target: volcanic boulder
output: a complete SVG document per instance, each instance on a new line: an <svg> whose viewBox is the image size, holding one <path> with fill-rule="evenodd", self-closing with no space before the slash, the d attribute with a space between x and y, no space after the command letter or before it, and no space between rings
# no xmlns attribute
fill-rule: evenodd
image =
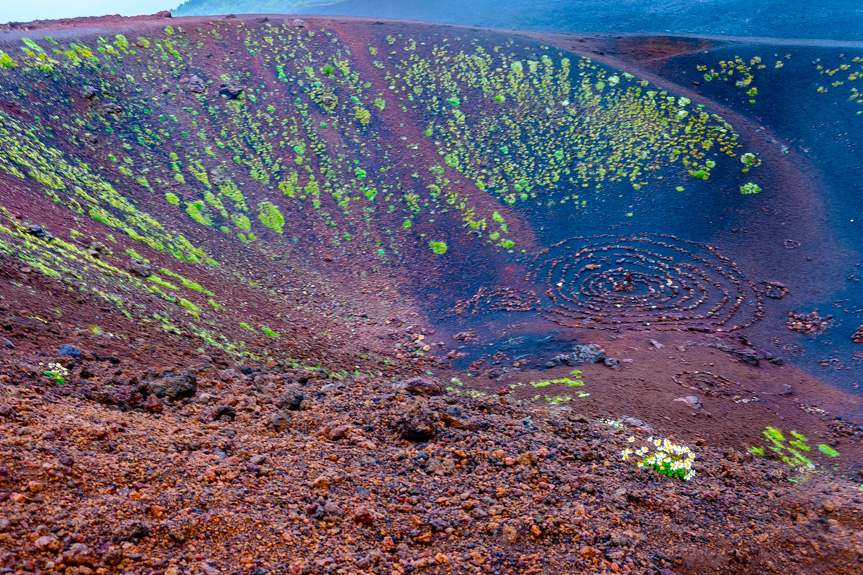
<svg viewBox="0 0 863 575"><path fill-rule="evenodd" d="M399 414L398 418L395 422L395 426L402 438L411 441L425 441L430 439L435 436L439 428L440 420L438 413L430 409L425 402L416 402L406 406Z"/></svg>
<svg viewBox="0 0 863 575"><path fill-rule="evenodd" d="M396 388L405 390L416 396L430 397L444 395L445 392L444 387L438 380L425 377L416 377L400 382L396 386Z"/></svg>
<svg viewBox="0 0 863 575"><path fill-rule="evenodd" d="M587 344L583 345L575 345L572 352L568 354L561 354L553 357L550 361L546 363L545 368L551 368L560 365L575 366L585 364L590 364L603 362L606 358L604 351L596 344Z"/></svg>
<svg viewBox="0 0 863 575"><path fill-rule="evenodd" d="M173 372L164 372L160 374L152 374L148 376L146 386L148 391L160 399L165 398L172 402L181 399L193 397L197 391L197 381L194 375L188 374L175 375Z"/></svg>
<svg viewBox="0 0 863 575"><path fill-rule="evenodd" d="M134 520L128 520L117 527L113 533L114 542L132 541L133 540L147 538L150 534L150 530L148 525L144 521Z"/></svg>
<svg viewBox="0 0 863 575"><path fill-rule="evenodd" d="M152 275L153 273L151 266L147 263L141 260L137 259L133 259L127 267L128 271L133 274L143 278L146 278Z"/></svg>
<svg viewBox="0 0 863 575"><path fill-rule="evenodd" d="M304 400L304 394L298 388L287 388L280 399L280 408L292 411L299 411L302 407L302 403Z"/></svg>
<svg viewBox="0 0 863 575"><path fill-rule="evenodd" d="M244 89L237 85L230 83L222 83L220 86L219 93L221 96L231 100L236 99L242 94Z"/></svg>
<svg viewBox="0 0 863 575"><path fill-rule="evenodd" d="M202 93L206 92L206 83L200 77L196 75L192 75L189 79L188 84L188 88L190 92L197 93Z"/></svg>

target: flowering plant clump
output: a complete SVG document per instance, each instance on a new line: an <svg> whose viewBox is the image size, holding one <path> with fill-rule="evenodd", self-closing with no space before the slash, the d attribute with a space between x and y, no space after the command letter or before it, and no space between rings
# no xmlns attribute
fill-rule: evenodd
<svg viewBox="0 0 863 575"><path fill-rule="evenodd" d="M44 375L54 380L59 385L63 385L65 382L65 377L70 372L65 367L58 363L53 362L46 365L40 362L40 367L45 368Z"/></svg>
<svg viewBox="0 0 863 575"><path fill-rule="evenodd" d="M641 458L637 465L641 467L648 467L663 475L688 481L697 473L692 468L695 456L688 447L675 444L669 440L649 437L647 441L655 447L655 452L650 454L650 447L644 446L634 451L628 447L621 452L621 458L625 461L634 455ZM632 443L636 441L634 437L629 437L628 442Z"/></svg>

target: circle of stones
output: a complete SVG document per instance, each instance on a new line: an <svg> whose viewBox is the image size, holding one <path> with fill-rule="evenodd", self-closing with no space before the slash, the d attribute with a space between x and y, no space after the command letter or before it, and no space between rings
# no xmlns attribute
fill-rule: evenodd
<svg viewBox="0 0 863 575"><path fill-rule="evenodd" d="M714 247L666 234L642 234L626 237L607 235L568 238L551 246L538 255L528 279L549 286L545 293L550 305L543 310L544 316L562 326L594 329L732 331L751 325L763 316L763 294L738 268L737 264L723 255Z"/></svg>

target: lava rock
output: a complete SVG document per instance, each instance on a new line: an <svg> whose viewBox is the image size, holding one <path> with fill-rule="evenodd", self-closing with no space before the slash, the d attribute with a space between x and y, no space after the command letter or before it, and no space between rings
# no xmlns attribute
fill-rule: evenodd
<svg viewBox="0 0 863 575"><path fill-rule="evenodd" d="M90 86L85 86L82 90L81 94L83 98L88 99L88 100L93 98L99 94L98 90Z"/></svg>
<svg viewBox="0 0 863 575"><path fill-rule="evenodd" d="M106 113L113 114L120 114L124 111L122 107L116 103L112 102L107 102L103 104L103 109Z"/></svg>
<svg viewBox="0 0 863 575"><path fill-rule="evenodd" d="M160 413L163 411L164 407L161 401L154 395L149 395L144 405L144 409L152 413Z"/></svg>
<svg viewBox="0 0 863 575"><path fill-rule="evenodd" d="M370 525L374 523L375 518L372 512L364 505L358 505L351 513L351 517L355 522L363 524Z"/></svg>
<svg viewBox="0 0 863 575"><path fill-rule="evenodd" d="M701 404L697 396L686 396L685 397L677 398L672 401L676 402L683 403L689 407L695 409L700 408Z"/></svg>
<svg viewBox="0 0 863 575"><path fill-rule="evenodd" d="M131 541L148 537L150 534L149 526L143 521L133 519L123 522L113 533L113 538L115 542Z"/></svg>
<svg viewBox="0 0 863 575"><path fill-rule="evenodd" d="M152 267L148 263L138 259L132 259L127 268L129 272L140 277L145 278L149 277L153 274Z"/></svg>
<svg viewBox="0 0 863 575"><path fill-rule="evenodd" d="M74 543L68 550L63 553L63 561L68 565L91 566L98 560L93 552L93 551L88 545L81 543Z"/></svg>
<svg viewBox="0 0 863 575"><path fill-rule="evenodd" d="M567 354L561 354L554 357L544 366L550 368L560 365L575 366L585 364L590 364L603 362L606 358L604 351L601 347L596 344L587 344L583 345L576 345L571 353Z"/></svg>
<svg viewBox="0 0 863 575"><path fill-rule="evenodd" d="M302 407L302 403L304 400L304 394L298 389L294 388L290 388L285 391L281 397L279 404L282 409L286 409L292 411L299 411Z"/></svg>
<svg viewBox="0 0 863 575"><path fill-rule="evenodd" d="M444 395L445 390L444 386L438 381L434 379L425 377L416 377L400 382L396 385L397 389L402 389L407 391L416 396L430 397Z"/></svg>
<svg viewBox="0 0 863 575"><path fill-rule="evenodd" d="M619 424L625 425L643 433L651 433L655 430L651 425L637 418L629 416L622 416L618 421Z"/></svg>
<svg viewBox="0 0 863 575"><path fill-rule="evenodd" d="M244 89L241 87L234 84L228 83L221 83L220 86L219 93L221 96L231 100L236 99L243 93Z"/></svg>
<svg viewBox="0 0 863 575"><path fill-rule="evenodd" d="M189 78L188 87L189 91L196 93L206 93L206 85L204 81L197 75L193 75Z"/></svg>
<svg viewBox="0 0 863 575"><path fill-rule="evenodd" d="M37 538L34 543L35 548L40 551L59 551L61 547L61 542L53 535L48 534Z"/></svg>
<svg viewBox="0 0 863 575"><path fill-rule="evenodd" d="M148 384L149 392L159 398L164 398L173 402L181 399L193 397L197 392L197 381L194 375L188 374L175 375L171 372L165 372L157 375L148 376Z"/></svg>
<svg viewBox="0 0 863 575"><path fill-rule="evenodd" d="M616 358L611 357L607 357L603 360L603 364L607 367L617 370L621 368L619 362Z"/></svg>
<svg viewBox="0 0 863 575"><path fill-rule="evenodd" d="M40 239L44 239L49 241L54 239L53 235L48 232L38 225L31 225L27 227L27 232L32 235Z"/></svg>
<svg viewBox="0 0 863 575"><path fill-rule="evenodd" d="M118 565L123 559L123 553L122 549L115 548L109 550L103 554L102 561L107 565L112 567Z"/></svg>
<svg viewBox="0 0 863 575"><path fill-rule="evenodd" d="M227 405L223 405L215 408L213 412L213 420L229 421L233 421L236 417L236 410L234 407Z"/></svg>
<svg viewBox="0 0 863 575"><path fill-rule="evenodd" d="M70 344L63 344L58 350L58 354L62 356L72 357L73 358L78 359L82 356L82 351L74 346Z"/></svg>
<svg viewBox="0 0 863 575"><path fill-rule="evenodd" d="M332 94L324 94L321 98L321 102L325 108L332 108L339 102L336 96Z"/></svg>
<svg viewBox="0 0 863 575"><path fill-rule="evenodd" d="M411 441L425 441L435 436L438 430L439 424L439 415L430 409L423 403L418 402L409 406L401 412L395 423L396 427L402 438Z"/></svg>
<svg viewBox="0 0 863 575"><path fill-rule="evenodd" d="M281 432L289 428L290 424L290 417L284 412L277 412L270 415L269 420L269 424L276 432Z"/></svg>

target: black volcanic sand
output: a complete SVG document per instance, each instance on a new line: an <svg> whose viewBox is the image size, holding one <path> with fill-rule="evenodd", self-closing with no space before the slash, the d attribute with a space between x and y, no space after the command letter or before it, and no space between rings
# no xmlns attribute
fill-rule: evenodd
<svg viewBox="0 0 863 575"><path fill-rule="evenodd" d="M817 309L822 316L833 315L833 325L821 335L801 335L788 330L774 329L774 322L754 326L759 344L805 368L817 376L853 391L860 385L859 366L863 358L859 344L852 343L852 335L863 322L863 293L858 287L863 246L860 232L863 191L855 170L863 143L863 133L854 127L861 121L861 106L848 96L855 82L847 78L862 66L852 60L863 55L863 45L816 46L811 43L723 42L718 40L676 39L662 43L652 38L633 37L616 40L609 38L598 40L599 50L607 51L607 61L629 62L685 86L741 115L749 123L744 130L765 153L785 160L780 173L772 174L757 210L751 210L736 224L740 229L724 236L722 245L734 244L734 260L747 261L746 270L789 286L789 296L768 306L768 316L781 324L789 311L807 313ZM739 57L747 63L760 57L766 68L753 71L757 97L751 98L732 81L705 81L698 67L719 68L718 63Z"/></svg>

